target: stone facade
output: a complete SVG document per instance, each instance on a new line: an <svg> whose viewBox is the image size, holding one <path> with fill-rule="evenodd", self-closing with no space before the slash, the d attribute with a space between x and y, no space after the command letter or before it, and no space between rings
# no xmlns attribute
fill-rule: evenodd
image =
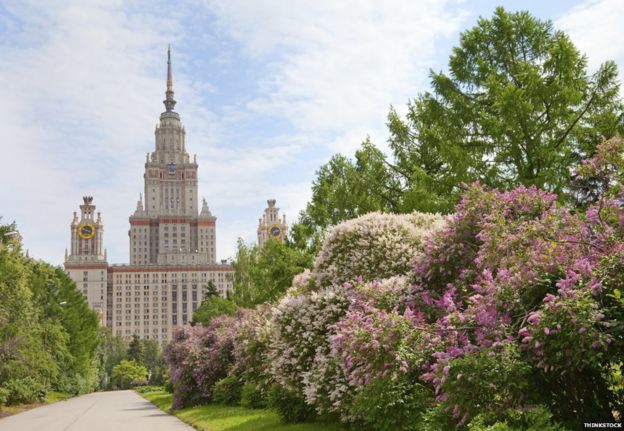
<svg viewBox="0 0 624 431"><path fill-rule="evenodd" d="M276 207L276 200L274 199L267 200L267 205L261 218L260 217L257 232L258 246L262 248L268 239L283 241L287 233L288 229L286 222L286 216L284 215L280 216L278 207Z"/></svg>
<svg viewBox="0 0 624 431"><path fill-rule="evenodd" d="M185 132L178 113L173 111L175 106L170 55L168 51L166 98L164 102L166 109L160 116L160 121L155 132L155 150L147 154L144 174L145 188L129 221L129 265L108 265L103 247L103 225L100 214L94 219L95 208L90 197L85 197L79 221L75 212L71 227L71 254L66 252L65 269L85 296L91 307L100 313L102 320L114 334L129 339L136 334L141 338L154 339L164 342L170 340L175 327L188 323L206 295L212 283L223 298L233 287L233 268L224 261L216 263L216 221L204 198L199 211L197 183L198 164L195 155L191 161L185 145Z"/></svg>

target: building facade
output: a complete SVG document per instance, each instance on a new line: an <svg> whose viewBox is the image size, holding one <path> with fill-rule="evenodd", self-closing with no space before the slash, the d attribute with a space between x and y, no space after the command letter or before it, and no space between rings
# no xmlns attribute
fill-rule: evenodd
<svg viewBox="0 0 624 431"><path fill-rule="evenodd" d="M257 232L257 238L259 247L263 247L267 240L273 240L284 241L288 228L285 215L280 216L279 209L276 205L276 199L269 199L267 202L267 206L264 210L263 214L259 221Z"/></svg>
<svg viewBox="0 0 624 431"><path fill-rule="evenodd" d="M164 102L165 108L155 132L155 150L146 156L144 176L144 192L137 203L136 209L129 219L129 264L108 265L105 250L102 254L103 226L100 215L94 220L94 208L91 197L86 197L79 220L75 212L71 227L71 253L66 254L65 269L85 296L90 306L99 312L112 333L128 339L137 334L141 338L169 341L175 327L189 323L194 313L213 286L224 298L233 287L231 265L216 260L216 219L209 210L206 200L199 206L197 184L198 165L195 155L192 159L186 150L185 132L175 108L170 51L168 51L166 98Z"/></svg>

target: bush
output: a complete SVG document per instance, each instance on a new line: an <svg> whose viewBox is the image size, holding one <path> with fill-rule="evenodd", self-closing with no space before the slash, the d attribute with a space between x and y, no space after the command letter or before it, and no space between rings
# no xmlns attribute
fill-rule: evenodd
<svg viewBox="0 0 624 431"><path fill-rule="evenodd" d="M243 387L243 383L236 375L230 375L216 382L213 393L213 401L217 403L229 405L239 405L241 398L241 392Z"/></svg>
<svg viewBox="0 0 624 431"><path fill-rule="evenodd" d="M287 423L294 423L306 421L315 417L315 412L314 408L307 404L304 398L296 392L285 388L277 384L273 384L270 389L268 395L268 401L269 407L275 409L283 421Z"/></svg>
<svg viewBox="0 0 624 431"><path fill-rule="evenodd" d="M170 393L173 393L173 387L172 382L168 375L167 375L164 380L163 387L164 390Z"/></svg>
<svg viewBox="0 0 624 431"><path fill-rule="evenodd" d="M142 365L138 364L134 361L122 360L119 364L114 367L112 371L112 381L113 385L122 389L128 389L132 387L147 384L148 376L148 370Z"/></svg>
<svg viewBox="0 0 624 431"><path fill-rule="evenodd" d="M0 406L6 405L8 400L11 393L9 389L8 388L0 387Z"/></svg>
<svg viewBox="0 0 624 431"><path fill-rule="evenodd" d="M415 258L421 255L424 247L424 238L434 231L443 227L445 223L444 218L438 215L416 213L405 215L372 213L344 222L334 227L324 242L313 268L312 273L318 287L337 285L357 280L370 281L409 273Z"/></svg>
<svg viewBox="0 0 624 431"><path fill-rule="evenodd" d="M469 431L565 431L566 427L552 421L552 415L548 409L542 406L537 406L530 409L524 410L517 409L509 410L502 414L496 415L483 414L476 417L468 426Z"/></svg>
<svg viewBox="0 0 624 431"><path fill-rule="evenodd" d="M356 424L361 425L363 429L379 431L418 431L422 429L422 415L434 402L433 393L430 389L418 383L415 383L404 377L396 379L379 379L363 387L355 397L351 408L351 412Z"/></svg>
<svg viewBox="0 0 624 431"><path fill-rule="evenodd" d="M242 390L240 403L242 407L255 409L259 409L267 407L268 403L267 394L267 390L265 386L261 384L255 383L245 383Z"/></svg>
<svg viewBox="0 0 624 431"><path fill-rule="evenodd" d="M208 326L184 326L175 331L173 340L168 344L165 353L165 357L169 367L169 375L171 379L173 388L173 408L176 409L208 402L212 400L215 383L227 376L233 360L233 335L236 329L236 317L221 316L213 319Z"/></svg>
<svg viewBox="0 0 624 431"><path fill-rule="evenodd" d="M3 383L2 388L6 398L6 405L21 404L30 404L44 400L47 394L48 388L31 377L26 377L21 379L13 379Z"/></svg>

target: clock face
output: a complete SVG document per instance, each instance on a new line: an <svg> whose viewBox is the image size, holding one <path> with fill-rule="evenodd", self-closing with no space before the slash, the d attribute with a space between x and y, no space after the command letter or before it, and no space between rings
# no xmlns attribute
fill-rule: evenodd
<svg viewBox="0 0 624 431"><path fill-rule="evenodd" d="M282 230L280 226L274 225L269 228L269 233L271 237L276 238L280 238L282 234Z"/></svg>
<svg viewBox="0 0 624 431"><path fill-rule="evenodd" d="M78 228L78 233L80 237L84 239L88 239L93 238L94 235L96 230L94 225L90 223L82 223Z"/></svg>
<svg viewBox="0 0 624 431"><path fill-rule="evenodd" d="M169 175L171 175L175 174L176 170L176 164L172 162L167 165Z"/></svg>

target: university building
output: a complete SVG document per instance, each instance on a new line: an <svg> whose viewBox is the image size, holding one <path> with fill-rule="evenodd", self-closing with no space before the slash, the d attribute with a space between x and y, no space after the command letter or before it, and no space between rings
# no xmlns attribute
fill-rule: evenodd
<svg viewBox="0 0 624 431"><path fill-rule="evenodd" d="M144 190L134 212L129 219L129 264L109 265L103 245L104 224L100 213L96 213L92 197L84 196L79 215L75 212L71 224L71 245L65 256L65 269L84 295L90 306L100 314L102 323L108 326L114 334L129 339L135 334L144 339L153 339L165 342L171 339L174 328L188 323L206 295L211 283L224 298L233 287L233 268L224 261L216 262L216 217L211 213L205 200L199 202L197 184L198 165L195 157L191 158L187 152L185 142L185 132L175 108L170 55L168 51L167 83L165 108L155 132L155 150L147 155L144 174Z"/></svg>

